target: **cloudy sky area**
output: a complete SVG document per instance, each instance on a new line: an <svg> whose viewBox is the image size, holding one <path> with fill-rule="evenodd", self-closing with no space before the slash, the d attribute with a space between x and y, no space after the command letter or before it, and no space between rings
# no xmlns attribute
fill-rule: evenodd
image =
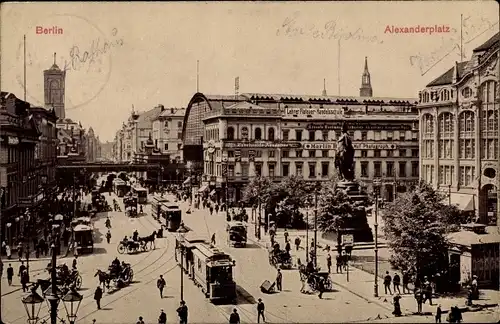
<svg viewBox="0 0 500 324"><path fill-rule="evenodd" d="M112 140L116 131L128 117L133 105L137 111L148 110L160 103L168 107L185 107L196 90L196 60L200 62L199 91L208 94L234 94L234 77L240 76L240 92L303 94L320 94L326 77L328 95L337 95L340 81L340 95L358 96L365 55L367 56L375 96L413 98L429 82L460 60L460 15L463 14L463 47L466 59L470 58L471 51L498 31L498 6L494 1L482 2L451 1L441 2L415 2L279 3L230 3L42 3L2 4L1 17L1 77L2 91L10 91L23 99L23 34L27 40L27 100L36 105L43 105L43 71L53 64L53 52L57 53L57 65L67 68L66 85L66 117L81 121L84 127L92 126L102 140ZM436 33L389 33L387 27L413 27L418 25L430 27L442 26L450 32ZM37 25L44 28L57 27L63 30L63 35L42 35L36 33ZM340 66L338 63L340 38Z"/></svg>

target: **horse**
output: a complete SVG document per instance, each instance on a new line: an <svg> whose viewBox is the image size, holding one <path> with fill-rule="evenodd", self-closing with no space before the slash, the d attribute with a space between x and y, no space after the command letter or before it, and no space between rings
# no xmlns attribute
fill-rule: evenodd
<svg viewBox="0 0 500 324"><path fill-rule="evenodd" d="M94 277L98 276L99 278L99 286L103 285L102 286L103 288L103 292L105 291L105 287L107 287L109 290L110 285L111 275L103 271L98 269L94 276Z"/></svg>
<svg viewBox="0 0 500 324"><path fill-rule="evenodd" d="M153 249L156 249L155 243L155 239L157 235L156 229L155 231L153 231L151 235L145 237L141 237L137 240L144 243L143 244L145 245L149 243L150 243L151 246L153 246Z"/></svg>

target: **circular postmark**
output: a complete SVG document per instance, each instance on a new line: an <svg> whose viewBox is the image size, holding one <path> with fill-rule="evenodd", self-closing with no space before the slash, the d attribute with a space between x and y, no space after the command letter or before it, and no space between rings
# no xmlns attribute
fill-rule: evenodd
<svg viewBox="0 0 500 324"><path fill-rule="evenodd" d="M110 28L103 30L89 20L88 18L72 14L55 14L38 19L25 30L26 43L21 38L16 54L18 70L16 74L16 80L24 90L24 60L26 56L26 100L36 105L44 106L49 103L45 94L44 70L49 70L55 63L60 70L65 72L64 91L65 110L80 109L96 98L104 89L111 76L112 53L115 48L123 46L123 41L119 35L118 29Z"/></svg>

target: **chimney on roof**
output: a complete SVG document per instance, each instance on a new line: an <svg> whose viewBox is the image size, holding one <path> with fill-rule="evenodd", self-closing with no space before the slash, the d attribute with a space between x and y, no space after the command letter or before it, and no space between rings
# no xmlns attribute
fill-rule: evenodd
<svg viewBox="0 0 500 324"><path fill-rule="evenodd" d="M173 108L171 108L171 114L174 114L175 113L175 109Z"/></svg>
<svg viewBox="0 0 500 324"><path fill-rule="evenodd" d="M157 106L161 109L161 113L162 112L165 110L164 105L160 104Z"/></svg>

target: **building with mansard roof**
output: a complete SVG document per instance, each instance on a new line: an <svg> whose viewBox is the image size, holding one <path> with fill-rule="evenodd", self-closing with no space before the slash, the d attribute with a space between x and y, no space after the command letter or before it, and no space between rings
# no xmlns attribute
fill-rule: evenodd
<svg viewBox="0 0 500 324"><path fill-rule="evenodd" d="M418 180L418 114L416 108L417 98L374 98L366 59L359 96L327 96L325 88L321 95L244 93L232 96L210 95L196 93L191 99L187 107L183 125L183 140L184 160L193 167L192 173L199 191L214 195L220 200L224 199L226 183L231 201L240 201L245 184L253 177L261 175L278 181L287 176L296 175L312 181L326 180L334 175L334 156L342 125L346 121L352 136L355 149L356 177L367 190L371 192L373 180L382 181L381 195L387 200L392 200L397 193L409 190Z"/></svg>
<svg viewBox="0 0 500 324"><path fill-rule="evenodd" d="M419 94L420 146L420 178L447 194L449 203L456 204L463 210L475 215L476 220L484 224L497 224L498 207L499 155L499 102L498 65L499 35L498 33L483 44L473 50L471 60L464 62L458 62L444 73L429 83Z"/></svg>

